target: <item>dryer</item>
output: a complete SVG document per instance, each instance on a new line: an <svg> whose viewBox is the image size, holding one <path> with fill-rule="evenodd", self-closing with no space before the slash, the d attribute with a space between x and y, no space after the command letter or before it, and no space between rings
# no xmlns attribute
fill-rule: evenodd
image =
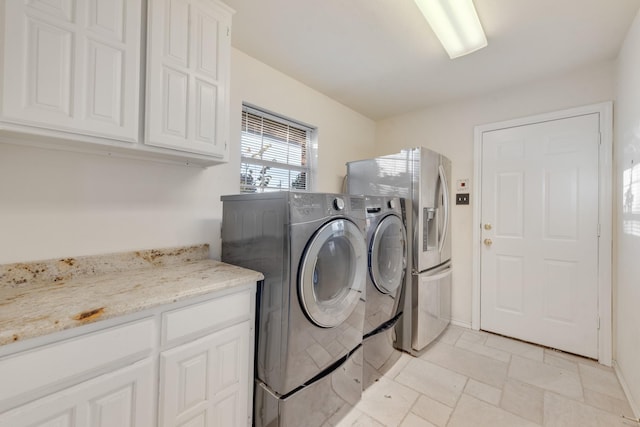
<svg viewBox="0 0 640 427"><path fill-rule="evenodd" d="M364 197L332 194L293 192L266 193L223 196L222 245L222 261L263 272L265 278L258 290L256 328L254 414L254 426L321 426L337 413L343 413L359 401L362 389L362 348L364 313L364 296L367 272L367 250L365 238L365 214Z"/></svg>
<svg viewBox="0 0 640 427"><path fill-rule="evenodd" d="M407 260L407 238L403 212L404 199L384 196L366 196L366 224L368 248L368 271L366 293L364 337L364 373L363 388L367 388L376 381L400 358L401 352L395 348L395 327L403 315L402 307L399 302L405 283Z"/></svg>

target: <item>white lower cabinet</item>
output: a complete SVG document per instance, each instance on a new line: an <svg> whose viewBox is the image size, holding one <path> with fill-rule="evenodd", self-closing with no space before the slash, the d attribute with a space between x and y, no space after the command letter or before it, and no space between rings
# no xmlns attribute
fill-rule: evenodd
<svg viewBox="0 0 640 427"><path fill-rule="evenodd" d="M159 427L203 426L222 427L247 425L249 394L248 396L249 366L250 361L249 352L250 322L244 322L194 341L163 352L160 356L160 388Z"/></svg>
<svg viewBox="0 0 640 427"><path fill-rule="evenodd" d="M144 360L132 365L81 383L4 413L0 415L0 427L77 427L81 426L100 427L148 427L153 425L153 381L155 377L152 361Z"/></svg>
<svg viewBox="0 0 640 427"><path fill-rule="evenodd" d="M251 424L251 408L253 365L253 328L255 304L255 282L234 289L199 297L191 301L172 304L134 315L132 319L114 319L85 326L70 336L69 331L57 333L64 339L52 335L33 339L33 343L13 352L5 347L0 347L0 427L194 427L245 427Z"/></svg>

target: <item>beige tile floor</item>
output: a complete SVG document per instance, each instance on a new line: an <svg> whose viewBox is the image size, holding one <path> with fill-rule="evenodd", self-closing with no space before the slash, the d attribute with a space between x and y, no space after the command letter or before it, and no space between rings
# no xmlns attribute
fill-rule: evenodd
<svg viewBox="0 0 640 427"><path fill-rule="evenodd" d="M335 425L339 426L388 427L521 427L535 426L556 427L592 427L640 426L620 416L634 417L613 370L594 361L487 333L451 326L420 358L404 355L383 378L365 391L361 401Z"/></svg>

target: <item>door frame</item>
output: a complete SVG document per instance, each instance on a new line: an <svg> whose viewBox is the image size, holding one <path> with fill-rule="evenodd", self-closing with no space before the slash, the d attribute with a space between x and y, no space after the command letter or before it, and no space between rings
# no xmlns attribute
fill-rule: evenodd
<svg viewBox="0 0 640 427"><path fill-rule="evenodd" d="M611 367L612 361L612 214L613 206L612 133L612 119L613 103L609 101L585 106L483 125L474 126L474 184L472 194L475 201L473 205L472 264L472 329L480 330L481 292L481 229L482 181L482 137L485 132L596 113L599 114L600 127L599 166L599 203L598 213L600 233L598 244L598 313L599 319L598 342L598 359L601 364Z"/></svg>

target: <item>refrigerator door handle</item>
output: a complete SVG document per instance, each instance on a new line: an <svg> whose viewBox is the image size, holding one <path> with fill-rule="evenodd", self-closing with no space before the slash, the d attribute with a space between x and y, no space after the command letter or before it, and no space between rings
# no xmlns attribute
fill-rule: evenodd
<svg viewBox="0 0 640 427"><path fill-rule="evenodd" d="M427 282L440 280L445 277L451 274L452 272L452 268L450 264L445 270L443 270L437 274L431 276L427 276L423 278L423 281Z"/></svg>
<svg viewBox="0 0 640 427"><path fill-rule="evenodd" d="M442 233L439 244L439 252L442 253L443 246L447 237L449 220L449 193L448 184L444 168L441 164L439 167L439 177L441 181L443 194L444 198L443 203L444 217Z"/></svg>

